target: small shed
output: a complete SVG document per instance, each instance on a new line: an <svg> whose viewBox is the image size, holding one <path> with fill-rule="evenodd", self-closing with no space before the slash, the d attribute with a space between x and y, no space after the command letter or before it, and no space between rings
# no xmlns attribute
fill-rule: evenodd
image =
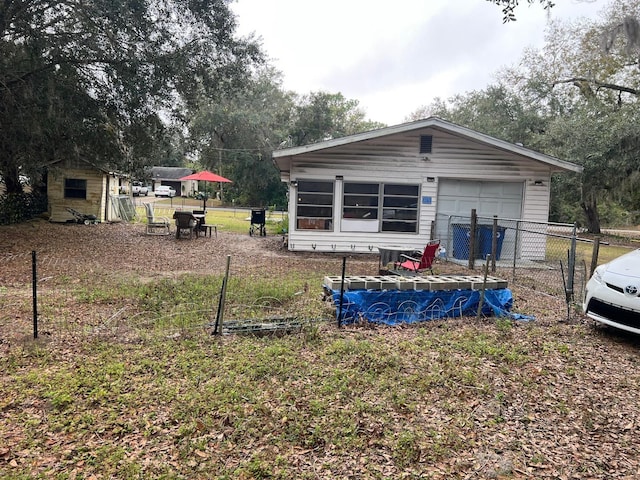
<svg viewBox="0 0 640 480"><path fill-rule="evenodd" d="M57 162L48 166L47 181L48 211L50 222L66 222L74 219L73 215L66 209L70 208L87 215L95 215L100 222L122 220L122 211L119 199L119 192L122 181L126 179L126 175L108 170L94 165L84 160L67 160Z"/></svg>
<svg viewBox="0 0 640 480"><path fill-rule="evenodd" d="M435 220L457 216L469 216L471 209L476 209L479 215L547 222L549 211L551 175L556 172L581 172L581 166L433 117L309 145L273 151L273 159L283 181L289 185L289 229L288 248L295 251L376 252L378 247L395 246L421 250L430 238L444 239L448 234L446 222Z"/></svg>
<svg viewBox="0 0 640 480"><path fill-rule="evenodd" d="M150 171L153 190L155 192L156 187L162 185L173 187L176 191L176 196L188 196L194 194L197 189L197 181L181 181L180 178L193 174L193 170L181 167L171 167L153 166Z"/></svg>

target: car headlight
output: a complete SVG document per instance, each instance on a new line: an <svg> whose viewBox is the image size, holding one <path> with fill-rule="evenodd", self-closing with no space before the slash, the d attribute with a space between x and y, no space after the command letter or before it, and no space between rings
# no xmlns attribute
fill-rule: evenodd
<svg viewBox="0 0 640 480"><path fill-rule="evenodd" d="M596 268L592 277L596 282L601 283L603 282L603 278L604 274L606 271L606 267L605 265L601 265Z"/></svg>

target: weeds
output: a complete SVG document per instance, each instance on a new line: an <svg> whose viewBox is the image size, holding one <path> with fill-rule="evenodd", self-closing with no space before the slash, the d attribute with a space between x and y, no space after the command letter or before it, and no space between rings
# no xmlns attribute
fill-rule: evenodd
<svg viewBox="0 0 640 480"><path fill-rule="evenodd" d="M262 337L250 335L211 336L209 324L215 318L222 276L204 274L178 274L138 279L126 275L73 277L61 299L42 286L47 299L42 316L69 324L69 334L55 330L41 339L0 342L1 397L0 402L0 478L220 478L458 478L529 477L541 474L602 478L635 474L622 463L607 473L610 458L633 459L637 448L635 406L638 402L636 345L600 331L596 334L585 324L568 324L547 320L521 324L502 319L491 322L465 318L394 328L359 325L337 328L330 308L305 286L322 281L307 261L300 270L287 270L286 275L248 275L231 278L224 320L290 318L300 322L301 328L281 336ZM604 442L595 450L587 433L594 431ZM126 307L114 315L113 299ZM16 318L15 323L28 323L30 319Z"/></svg>

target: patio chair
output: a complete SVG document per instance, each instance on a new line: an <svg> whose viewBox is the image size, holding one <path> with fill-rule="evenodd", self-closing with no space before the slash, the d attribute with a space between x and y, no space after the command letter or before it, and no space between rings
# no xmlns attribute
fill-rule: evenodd
<svg viewBox="0 0 640 480"><path fill-rule="evenodd" d="M420 257L403 254L400 255L401 261L395 263L394 266L397 269L401 269L413 273L417 273L428 270L433 274L433 270L432 266L438 249L440 245L440 240L432 240L427 243L421 256Z"/></svg>
<svg viewBox="0 0 640 480"><path fill-rule="evenodd" d="M194 217L193 213L189 211L176 211L173 217L176 223L176 240L183 236L187 236L191 239L195 233L196 239L198 236L198 222L196 217Z"/></svg>
<svg viewBox="0 0 640 480"><path fill-rule="evenodd" d="M168 218L164 217L158 217L154 215L153 207L151 203L146 203L145 206L147 220L146 229L146 235L170 235L170 222Z"/></svg>

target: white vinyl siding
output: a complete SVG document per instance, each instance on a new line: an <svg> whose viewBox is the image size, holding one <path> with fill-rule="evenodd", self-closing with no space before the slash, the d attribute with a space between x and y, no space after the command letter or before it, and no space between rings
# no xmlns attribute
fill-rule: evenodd
<svg viewBox="0 0 640 480"><path fill-rule="evenodd" d="M472 199L460 199L454 211L468 215L472 208L490 215L495 214L535 221L546 220L548 213L550 176L557 168L531 158L498 148L436 128L423 128L293 155L284 178L294 183L290 187L290 215L289 250L377 253L377 246L404 246L421 250L429 239L438 237L440 232L431 232L438 212L451 211L441 203L441 184L453 181L470 182L484 185L481 195ZM382 196L378 197L378 222L362 218L345 218L347 211L356 216L356 210L347 210L350 192L344 189L351 184L389 184L417 187L416 207L416 232L402 234L382 230ZM334 186L333 226L331 232L296 228L297 199L300 189L294 184L301 181L330 181ZM432 151L428 154L420 153L420 144L422 135L432 135ZM368 206L359 206L357 210L364 214ZM509 200L509 188L514 188L512 200ZM542 186L534 186L536 180L542 180Z"/></svg>

